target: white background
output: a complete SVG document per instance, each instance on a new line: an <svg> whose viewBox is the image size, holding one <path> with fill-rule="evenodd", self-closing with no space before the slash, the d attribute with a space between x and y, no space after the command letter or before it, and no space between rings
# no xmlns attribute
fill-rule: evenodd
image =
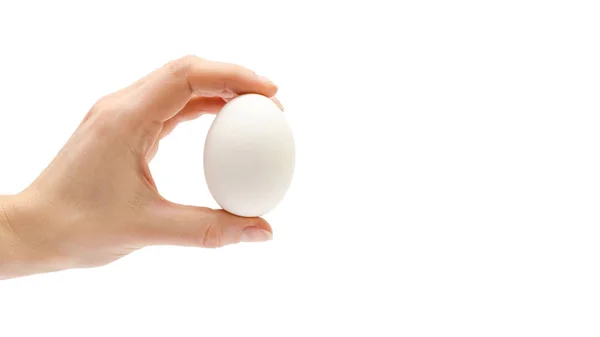
<svg viewBox="0 0 600 337"><path fill-rule="evenodd" d="M0 194L17 193L31 182L50 161L97 99L126 85L172 59L188 54L244 65L276 81L296 138L297 163L294 181L284 201L266 217L275 230L272 243L246 244L214 250L154 246L105 267L35 276L0 282L0 336L344 336L354 332L361 336L594 336L600 335L600 12L593 1L206 1L190 1L95 1L1 1L0 6ZM204 117L181 126L165 141L151 167L160 191L172 201L216 207L203 181L202 144L213 117Z"/></svg>

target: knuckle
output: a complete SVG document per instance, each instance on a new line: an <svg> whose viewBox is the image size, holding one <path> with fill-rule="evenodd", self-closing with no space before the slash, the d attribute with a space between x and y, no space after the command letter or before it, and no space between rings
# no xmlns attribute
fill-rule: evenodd
<svg viewBox="0 0 600 337"><path fill-rule="evenodd" d="M232 83L237 83L243 81L248 75L248 70L239 65L231 64L224 68L221 75L222 79L222 86L221 91L231 91L231 87Z"/></svg>
<svg viewBox="0 0 600 337"><path fill-rule="evenodd" d="M98 100L91 108L88 112L84 119L84 124L95 129L103 129L103 126L106 125L107 117L111 115L111 111L112 109L108 97L105 97Z"/></svg>
<svg viewBox="0 0 600 337"><path fill-rule="evenodd" d="M91 114L96 115L98 114L103 113L111 109L111 97L109 96L105 96L96 101L90 110Z"/></svg>
<svg viewBox="0 0 600 337"><path fill-rule="evenodd" d="M130 108L128 104L118 97L113 97L109 95L100 99L94 104L85 117L84 122L88 130L103 135L113 133L117 130L125 130L129 125L127 117Z"/></svg>
<svg viewBox="0 0 600 337"><path fill-rule="evenodd" d="M222 234L221 227L214 222L210 222L212 223L204 230L202 234L203 238L202 239L202 247L207 248L218 248L222 246Z"/></svg>
<svg viewBox="0 0 600 337"><path fill-rule="evenodd" d="M170 73L176 76L185 75L192 64L202 59L194 55L187 55L172 61L168 63L167 68Z"/></svg>

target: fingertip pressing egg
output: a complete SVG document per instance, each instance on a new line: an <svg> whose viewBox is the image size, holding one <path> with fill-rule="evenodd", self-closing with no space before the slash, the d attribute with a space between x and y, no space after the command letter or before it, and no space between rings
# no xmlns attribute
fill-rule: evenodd
<svg viewBox="0 0 600 337"><path fill-rule="evenodd" d="M216 116L207 134L204 151L204 172L209 191L217 203L225 210L236 215L246 217L255 217L264 215L276 207L284 197L290 185L295 165L295 146L292 131L282 110L269 98L256 94L244 94L229 101Z"/></svg>

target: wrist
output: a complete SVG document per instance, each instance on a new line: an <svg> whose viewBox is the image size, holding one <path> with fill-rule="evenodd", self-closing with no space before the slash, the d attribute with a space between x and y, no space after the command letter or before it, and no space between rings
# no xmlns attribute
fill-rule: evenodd
<svg viewBox="0 0 600 337"><path fill-rule="evenodd" d="M44 249L35 243L35 238L42 232L41 228L36 228L39 224L39 220L43 219L36 210L37 208L31 200L23 195L0 195L0 280L57 270L51 254L44 253Z"/></svg>
<svg viewBox="0 0 600 337"><path fill-rule="evenodd" d="M20 258L19 240L13 227L9 209L13 206L15 196L0 195L0 279L10 278L10 277L14 276L16 266L21 264L20 262L21 256Z"/></svg>

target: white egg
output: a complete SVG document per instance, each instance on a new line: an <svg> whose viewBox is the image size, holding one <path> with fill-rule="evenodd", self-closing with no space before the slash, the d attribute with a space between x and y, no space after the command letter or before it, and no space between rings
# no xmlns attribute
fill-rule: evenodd
<svg viewBox="0 0 600 337"><path fill-rule="evenodd" d="M238 216L249 217L263 216L277 206L285 196L292 180L295 162L295 147L293 134L285 115L277 105L267 97L256 94L245 94L237 97L228 102L216 116L207 135L204 152L204 164L205 178L210 192L217 203L225 210Z"/></svg>

